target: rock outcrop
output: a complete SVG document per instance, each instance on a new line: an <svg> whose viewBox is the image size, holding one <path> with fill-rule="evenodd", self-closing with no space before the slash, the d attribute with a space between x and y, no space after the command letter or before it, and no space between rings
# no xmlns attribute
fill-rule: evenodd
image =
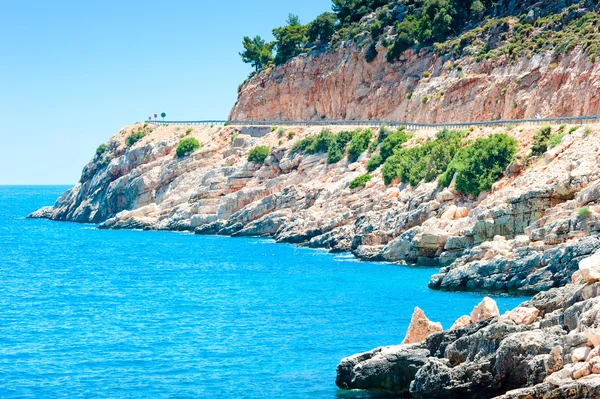
<svg viewBox="0 0 600 399"><path fill-rule="evenodd" d="M483 317L490 312L480 310L495 308L488 298L474 310L475 320L465 326L429 335L423 343L385 347L343 359L337 369L337 386L346 389L368 389L408 395L414 398L489 398L496 397L504 399L581 398L596 398L600 392L600 282L596 279L588 282L583 281L540 293L502 317ZM403 371L402 378L391 381L400 367ZM586 267L585 258L581 263Z"/></svg>
<svg viewBox="0 0 600 399"><path fill-rule="evenodd" d="M409 327L405 338L401 344L410 344L422 342L430 335L436 332L441 332L443 329L441 323L431 322L420 308L416 307L413 313Z"/></svg>

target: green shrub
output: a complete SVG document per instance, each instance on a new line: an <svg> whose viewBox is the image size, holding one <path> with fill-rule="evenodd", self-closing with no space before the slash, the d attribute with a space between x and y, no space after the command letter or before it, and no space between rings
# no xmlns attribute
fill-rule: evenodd
<svg viewBox="0 0 600 399"><path fill-rule="evenodd" d="M248 156L248 161L251 162L258 164L262 164L270 154L270 148L266 146L258 146L251 149Z"/></svg>
<svg viewBox="0 0 600 399"><path fill-rule="evenodd" d="M422 181L430 182L446 171L448 166L461 146L461 140L465 132L445 129L438 133L436 139L414 147L397 149L394 154L385 160L382 170L382 174L386 185L390 184L392 180L399 177L402 182L415 186Z"/></svg>
<svg viewBox="0 0 600 399"><path fill-rule="evenodd" d="M391 134L393 133L393 130L389 129L383 122L379 127L377 139L378 144L380 143Z"/></svg>
<svg viewBox="0 0 600 399"><path fill-rule="evenodd" d="M578 128L577 126L573 126L569 129L568 134L571 134L577 130Z"/></svg>
<svg viewBox="0 0 600 399"><path fill-rule="evenodd" d="M591 214L591 210L587 207L583 207L579 209L578 210L577 212L579 217L586 218Z"/></svg>
<svg viewBox="0 0 600 399"><path fill-rule="evenodd" d="M344 156L348 144L352 138L354 133L349 131L342 131L334 136L330 143L327 153L328 153L327 163L331 164L339 162Z"/></svg>
<svg viewBox="0 0 600 399"><path fill-rule="evenodd" d="M185 132L187 134L191 133L193 130L193 128L187 128Z"/></svg>
<svg viewBox="0 0 600 399"><path fill-rule="evenodd" d="M548 149L549 140L551 135L551 126L544 126L533 136L532 153L534 155L541 155L545 153Z"/></svg>
<svg viewBox="0 0 600 399"><path fill-rule="evenodd" d="M351 162L356 162L359 157L363 153L367 150L370 141L373 136L373 131L370 129L365 129L363 132L354 134L350 142L348 149L348 160Z"/></svg>
<svg viewBox="0 0 600 399"><path fill-rule="evenodd" d="M372 172L378 168L383 162L383 157L379 154L374 154L369 160L366 165L366 167L368 172Z"/></svg>
<svg viewBox="0 0 600 399"><path fill-rule="evenodd" d="M334 137L333 133L328 130L323 130L315 136L312 142L309 146L305 148L304 153L309 154L327 153L330 145Z"/></svg>
<svg viewBox="0 0 600 399"><path fill-rule="evenodd" d="M458 152L445 172L439 177L439 183L447 187L456 172L456 190L464 194L471 194L476 196L485 191L489 191L496 180L501 177L508 166L512 161L517 150L517 141L505 134L493 134L486 138L479 138L468 146L463 148Z"/></svg>
<svg viewBox="0 0 600 399"><path fill-rule="evenodd" d="M368 181L369 182L373 177L373 176L369 174L365 174L360 176L359 176L352 180L349 185L349 188L352 189L360 187L365 187Z"/></svg>
<svg viewBox="0 0 600 399"><path fill-rule="evenodd" d="M382 141L380 148L380 153L383 161L384 161L391 156L396 148L400 148L402 144L403 144L411 138L410 134L406 132L404 127L401 127L395 132L386 136Z"/></svg>
<svg viewBox="0 0 600 399"><path fill-rule="evenodd" d="M130 147L147 135L146 131L141 128L140 128L136 131L132 131L132 132L126 139L126 147Z"/></svg>
<svg viewBox="0 0 600 399"><path fill-rule="evenodd" d="M177 157L183 157L186 155L194 152L200 148L200 144L196 138L192 137L189 137L181 139L176 149L176 153Z"/></svg>
<svg viewBox="0 0 600 399"><path fill-rule="evenodd" d="M300 140L293 145L290 150L291 154L301 153L305 153L306 149L312 146L313 142L315 141L315 137L314 136L310 136Z"/></svg>
<svg viewBox="0 0 600 399"><path fill-rule="evenodd" d="M98 157L102 156L107 149L109 147L105 144L101 144L101 145L97 147L95 155Z"/></svg>
<svg viewBox="0 0 600 399"><path fill-rule="evenodd" d="M562 133L558 132L560 133L556 133L550 137L548 144L549 148L551 148L555 147L560 144L561 141L565 135L566 134Z"/></svg>

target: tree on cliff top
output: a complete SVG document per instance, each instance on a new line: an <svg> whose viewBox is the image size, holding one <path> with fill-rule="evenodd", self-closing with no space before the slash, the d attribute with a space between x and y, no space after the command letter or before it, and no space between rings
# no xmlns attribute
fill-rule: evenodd
<svg viewBox="0 0 600 399"><path fill-rule="evenodd" d="M244 52L239 53L242 58L243 62L251 64L257 72L267 67L269 63L273 61L272 49L274 44L270 43L266 43L264 39L257 35L252 39L246 35L243 39Z"/></svg>
<svg viewBox="0 0 600 399"><path fill-rule="evenodd" d="M336 15L330 12L326 12L321 14L313 21L308 25L307 35L310 42L315 44L319 42L324 44L329 42L332 36L335 32Z"/></svg>
<svg viewBox="0 0 600 399"><path fill-rule="evenodd" d="M344 25L359 21L364 16L372 12L379 7L380 7L391 2L388 0L333 0L332 9L340 22Z"/></svg>
<svg viewBox="0 0 600 399"><path fill-rule="evenodd" d="M272 33L275 37L275 41L274 45L276 50L275 64L280 65L286 62L292 58L302 53L307 42L307 33L308 27L301 24L297 15L290 14L285 26L273 29Z"/></svg>

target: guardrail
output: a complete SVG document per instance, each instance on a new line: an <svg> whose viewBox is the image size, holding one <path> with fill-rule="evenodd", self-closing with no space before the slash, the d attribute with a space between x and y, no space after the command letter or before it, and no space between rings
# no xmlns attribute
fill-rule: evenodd
<svg viewBox="0 0 600 399"><path fill-rule="evenodd" d="M354 126L377 127L383 124L395 127L404 126L409 130L413 130L443 128L467 128L471 126L488 127L511 125L538 124L581 124L597 122L600 120L600 116L579 116L577 117L539 118L531 119L507 120L501 120L473 122L431 123L419 123L383 120L326 120L304 121L268 121L246 120L212 120L190 121L148 121L155 124L170 125L223 125L246 126Z"/></svg>

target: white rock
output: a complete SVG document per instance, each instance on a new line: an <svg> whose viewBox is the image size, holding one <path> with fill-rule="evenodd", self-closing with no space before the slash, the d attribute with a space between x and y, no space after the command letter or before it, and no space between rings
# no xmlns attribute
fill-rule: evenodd
<svg viewBox="0 0 600 399"><path fill-rule="evenodd" d="M579 264L579 271L581 272L581 276L586 283L590 283L595 282L600 280L600 255L597 251L595 254L580 261Z"/></svg>

